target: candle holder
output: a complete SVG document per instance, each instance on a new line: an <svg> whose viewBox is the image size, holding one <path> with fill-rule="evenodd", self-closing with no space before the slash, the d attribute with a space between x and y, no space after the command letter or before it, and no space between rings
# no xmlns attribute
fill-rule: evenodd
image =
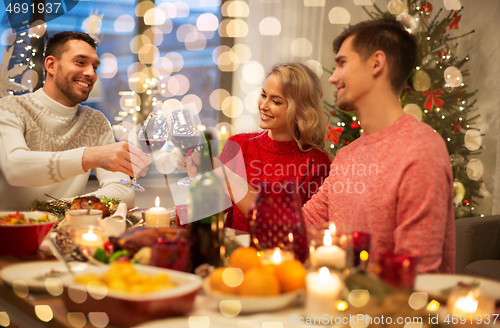
<svg viewBox="0 0 500 328"><path fill-rule="evenodd" d="M311 230L309 238L310 264L311 270L316 270L322 267L326 267L332 270L336 270L341 271L352 266L352 237L348 234L338 233L334 223L325 223Z"/></svg>
<svg viewBox="0 0 500 328"><path fill-rule="evenodd" d="M106 237L103 227L90 225L88 226L83 226L75 228L74 233L74 245L75 245L88 252L93 255L97 248L102 247L105 241Z"/></svg>
<svg viewBox="0 0 500 328"><path fill-rule="evenodd" d="M417 258L407 254L383 253L377 260L375 270L376 274L384 281L398 289L402 289L413 290L416 274Z"/></svg>
<svg viewBox="0 0 500 328"><path fill-rule="evenodd" d="M331 271L326 267L322 267L317 271L309 272L306 276L306 296L304 312L307 317L323 317L325 314L330 315L334 315L337 311L335 308L335 302L339 299L339 295L344 285L342 279L336 271Z"/></svg>
<svg viewBox="0 0 500 328"><path fill-rule="evenodd" d="M67 210L65 213L65 219L68 225L74 226L76 227L93 225L98 226L103 214L101 210L97 210L93 209L89 211L85 209L81 210Z"/></svg>
<svg viewBox="0 0 500 328"><path fill-rule="evenodd" d="M369 233L357 231L352 232L353 256L353 266L359 268L360 271L366 271L367 262L369 254L369 249L371 236Z"/></svg>

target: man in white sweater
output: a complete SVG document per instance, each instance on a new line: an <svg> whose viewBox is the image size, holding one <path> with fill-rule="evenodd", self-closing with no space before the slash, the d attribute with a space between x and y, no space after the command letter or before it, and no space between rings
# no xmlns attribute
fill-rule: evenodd
<svg viewBox="0 0 500 328"><path fill-rule="evenodd" d="M34 199L47 200L46 194L59 198L68 198L83 195L92 168L101 186L93 194L117 198L125 202L129 208L134 206L135 198L134 191L120 183L119 179L127 179L131 176L143 176L150 161L142 151L125 142L116 142L109 122L101 112L79 104L87 99L97 79L96 71L100 63L96 51L97 44L88 34L77 32L62 32L53 36L46 44L45 57L46 80L43 89L20 96L10 96L0 99L0 211L28 210L28 206Z"/></svg>

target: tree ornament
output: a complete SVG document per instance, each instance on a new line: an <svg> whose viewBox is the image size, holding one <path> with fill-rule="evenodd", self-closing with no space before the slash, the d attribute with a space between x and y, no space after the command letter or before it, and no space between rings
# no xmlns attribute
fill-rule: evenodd
<svg viewBox="0 0 500 328"><path fill-rule="evenodd" d="M472 180L476 181L481 179L483 175L484 171L484 166L481 160L477 159L471 159L467 165L467 176Z"/></svg>
<svg viewBox="0 0 500 328"><path fill-rule="evenodd" d="M432 4L428 2L424 2L420 8L420 15L422 19L426 22L430 19L433 8Z"/></svg>
<svg viewBox="0 0 500 328"><path fill-rule="evenodd" d="M454 132L457 132L461 130L460 120L457 118L451 125Z"/></svg>
<svg viewBox="0 0 500 328"><path fill-rule="evenodd" d="M438 89L434 91L426 90L422 92L422 95L428 95L428 96L425 102L424 106L427 110L431 111L434 104L437 108L441 108L445 102L437 96L441 96L441 89Z"/></svg>
<svg viewBox="0 0 500 328"><path fill-rule="evenodd" d="M431 79L429 75L426 71L422 70L418 70L413 74L412 78L412 82L413 88L417 91L424 91L430 88L431 84Z"/></svg>
<svg viewBox="0 0 500 328"><path fill-rule="evenodd" d="M338 145L340 139L339 138L343 131L343 128L341 127L335 128L335 129L330 126L328 126L329 133L328 134L325 141L332 140L333 144Z"/></svg>
<svg viewBox="0 0 500 328"><path fill-rule="evenodd" d="M409 14L405 13L402 13L397 16L397 20L402 23L404 27L408 30L409 33L414 33L417 29L417 22L416 22L414 17Z"/></svg>
<svg viewBox="0 0 500 328"><path fill-rule="evenodd" d="M352 129L359 129L360 126L358 122L357 121L353 121L355 122L352 122L350 126L351 126Z"/></svg>
<svg viewBox="0 0 500 328"><path fill-rule="evenodd" d="M469 198L471 199L463 199L462 203L465 207L469 207L471 205L472 201L472 197Z"/></svg>
<svg viewBox="0 0 500 328"><path fill-rule="evenodd" d="M479 149L481 147L482 143L482 138L480 132L474 129L471 129L466 132L464 139L464 143L467 149L471 151L475 151Z"/></svg>
<svg viewBox="0 0 500 328"><path fill-rule="evenodd" d="M451 161L454 166L460 166L464 164L465 160L465 158L460 154L458 153L450 155L450 159Z"/></svg>
<svg viewBox="0 0 500 328"><path fill-rule="evenodd" d="M459 26L459 22L462 16L463 15L458 15L456 11L452 16L453 20L450 24L449 27L450 32L453 28L454 29L458 30Z"/></svg>
<svg viewBox="0 0 500 328"><path fill-rule="evenodd" d="M463 79L461 71L457 68L453 66L447 67L444 73L444 79L446 83L452 87L458 87L462 83Z"/></svg>
<svg viewBox="0 0 500 328"><path fill-rule="evenodd" d="M454 201L455 206L459 206L463 199L465 195L465 188L463 184L457 180L455 180L453 185L454 187L454 198L453 203Z"/></svg>
<svg viewBox="0 0 500 328"><path fill-rule="evenodd" d="M388 10L391 14L396 15L396 16L402 13L408 13L408 8L404 2L400 0L391 0L388 4L387 6Z"/></svg>

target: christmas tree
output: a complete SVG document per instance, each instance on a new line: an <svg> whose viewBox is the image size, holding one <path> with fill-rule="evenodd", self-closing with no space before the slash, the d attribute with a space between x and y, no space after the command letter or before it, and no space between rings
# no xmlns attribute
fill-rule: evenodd
<svg viewBox="0 0 500 328"><path fill-rule="evenodd" d="M468 91L463 79L470 74L464 67L470 57L458 58L455 53L458 45L455 40L474 32L473 30L460 34L459 28L462 8L459 1L449 1L449 13L441 18L442 8L435 14L431 3L423 0L409 0L405 3L400 0L391 0L388 4L388 11L383 11L375 5L372 13L363 7L372 19L385 18L398 19L418 40L418 55L417 64L408 80L400 98L405 112L415 116L435 129L445 140L450 156L455 182L454 182L456 217L474 216L474 206L482 196L481 191L483 167L481 161L472 157L478 154L481 148L481 133L471 125L480 116L474 114L477 109L473 98L477 91ZM359 137L362 129L355 113L339 111L334 104L325 103L331 114L331 121L327 142L333 155L341 148Z"/></svg>

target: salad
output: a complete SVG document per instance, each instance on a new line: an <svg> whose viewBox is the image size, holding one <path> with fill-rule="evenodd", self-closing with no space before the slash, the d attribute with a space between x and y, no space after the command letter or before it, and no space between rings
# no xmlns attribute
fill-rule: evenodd
<svg viewBox="0 0 500 328"><path fill-rule="evenodd" d="M36 224L50 222L50 219L47 214L44 215L37 219L26 218L26 216L25 215L20 213L21 212L15 212L17 213L13 213L6 215L8 216L1 216L0 219L0 224L5 225L15 225Z"/></svg>

